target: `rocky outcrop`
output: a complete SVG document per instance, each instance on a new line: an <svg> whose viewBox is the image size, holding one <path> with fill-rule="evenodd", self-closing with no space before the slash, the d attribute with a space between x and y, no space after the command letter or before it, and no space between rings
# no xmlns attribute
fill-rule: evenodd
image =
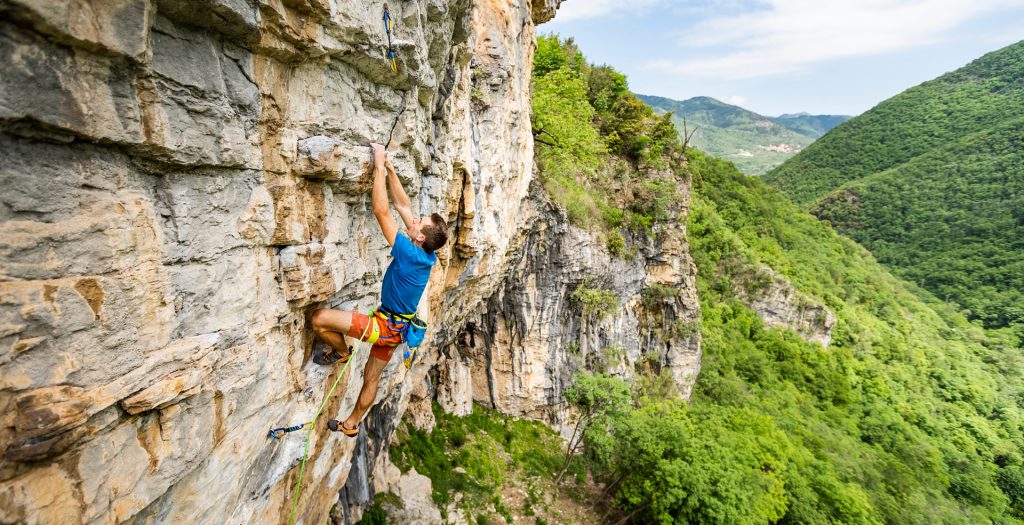
<svg viewBox="0 0 1024 525"><path fill-rule="evenodd" d="M748 276L738 281L739 285L734 288L735 293L743 302L757 313L767 326L792 330L808 341L819 343L827 349L831 340L832 329L836 323L836 316L817 299L796 290L786 278L767 266L752 268Z"/></svg>
<svg viewBox="0 0 1024 525"><path fill-rule="evenodd" d="M338 372L309 363L312 339L307 316L321 305L365 309L374 305L389 251L369 211L368 141L384 141L419 210L439 211L453 223L454 243L441 257L422 310L438 325L457 323L498 286L533 166L528 107L534 18L549 19L558 2L477 3L437 0L391 2L398 73L385 61L381 5L337 0L120 0L55 2L14 0L0 3L0 52L5 68L0 83L0 145L5 153L0 170L0 448L0 504L7 523L287 523L303 450L303 434L268 440L267 429L309 420L323 402L330 417L351 409L366 354L356 357L331 399L323 396ZM426 353L410 374L398 364L386 370L379 401L357 442L318 430L312 440L298 505L298 521L321 524L341 494L349 521L373 494L366 478L413 392L422 390L431 357Z"/></svg>
<svg viewBox="0 0 1024 525"><path fill-rule="evenodd" d="M548 200L539 184L534 185L522 217L524 223L509 258L510 266L500 287L440 350L436 398L444 409L455 414L468 414L474 401L511 414L546 420L557 426L567 421L563 393L577 371L596 370L634 380L642 376L669 374L682 396L688 399L700 367L699 303L695 286L696 268L689 256L684 231L676 227L658 229L651 239L642 233L631 239L632 254L611 255L601 234L576 228ZM589 291L607 299L608 306L596 312L583 296ZM689 188L686 184L677 217L683 218L688 211Z"/></svg>

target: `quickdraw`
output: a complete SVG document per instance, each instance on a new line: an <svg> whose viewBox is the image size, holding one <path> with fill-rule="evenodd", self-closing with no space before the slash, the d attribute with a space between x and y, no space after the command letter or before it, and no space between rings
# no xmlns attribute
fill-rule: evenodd
<svg viewBox="0 0 1024 525"><path fill-rule="evenodd" d="M312 425L312 422L306 422L295 426L289 427L281 427L269 430L268 437L275 439L280 439L288 433L293 432L300 430L304 428L308 425Z"/></svg>
<svg viewBox="0 0 1024 525"><path fill-rule="evenodd" d="M394 73L397 73L396 50L391 40L391 34L393 26L393 22L387 5L385 2L383 9L383 19L388 41L388 57L391 63L391 68Z"/></svg>

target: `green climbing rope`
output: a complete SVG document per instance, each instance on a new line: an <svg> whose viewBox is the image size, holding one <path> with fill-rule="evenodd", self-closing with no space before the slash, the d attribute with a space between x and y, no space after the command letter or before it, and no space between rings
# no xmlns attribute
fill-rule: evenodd
<svg viewBox="0 0 1024 525"><path fill-rule="evenodd" d="M295 515L297 507L299 493L305 466L308 455L310 441L317 419L325 407L340 380L344 375L349 365L353 360L360 349L363 343L362 339L367 335L367 331L373 322L373 311L371 310L369 317L370 318L364 331L357 342L356 347L352 352L351 357L347 360L312 419L308 424L308 428L304 450L298 479L293 496L293 504L289 521L289 525L294 525Z"/></svg>

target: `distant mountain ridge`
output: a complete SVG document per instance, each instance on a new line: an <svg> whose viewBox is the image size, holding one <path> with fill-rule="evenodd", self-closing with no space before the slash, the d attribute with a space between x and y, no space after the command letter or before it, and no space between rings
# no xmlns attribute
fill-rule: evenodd
<svg viewBox="0 0 1024 525"><path fill-rule="evenodd" d="M1024 335L1024 40L984 56L959 69L902 92L839 127L764 177L766 181L782 190L791 199L869 249L896 274L964 307L970 317L992 328L1018 325Z"/></svg>
<svg viewBox="0 0 1024 525"><path fill-rule="evenodd" d="M851 118L850 116L842 115L812 115L805 112L793 114L784 114L774 118L774 121L790 129L815 138L819 138L832 129Z"/></svg>
<svg viewBox="0 0 1024 525"><path fill-rule="evenodd" d="M662 97L637 94L638 98L651 107L659 114L673 111L673 121L681 131L685 126L690 130L698 129L689 143L696 148L733 162L740 170L749 175L763 174L778 165L810 144L829 130L851 117L832 115L811 115L807 113L788 114L777 117L767 117L746 109L709 97L695 97L682 101Z"/></svg>

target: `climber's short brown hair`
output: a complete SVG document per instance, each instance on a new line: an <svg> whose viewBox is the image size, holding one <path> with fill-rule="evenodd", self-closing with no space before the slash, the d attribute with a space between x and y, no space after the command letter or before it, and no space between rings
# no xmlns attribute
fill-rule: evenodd
<svg viewBox="0 0 1024 525"><path fill-rule="evenodd" d="M443 246L448 241L448 227L446 221L437 213L433 213L430 217L431 221L431 225L424 225L421 231L425 238L422 243L422 247L427 254L432 254L436 250Z"/></svg>

